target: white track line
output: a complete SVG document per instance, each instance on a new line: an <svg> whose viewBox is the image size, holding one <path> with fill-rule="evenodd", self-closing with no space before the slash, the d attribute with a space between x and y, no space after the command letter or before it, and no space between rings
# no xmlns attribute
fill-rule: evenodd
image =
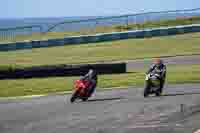
<svg viewBox="0 0 200 133"><path fill-rule="evenodd" d="M74 92L72 91L63 91L65 92L60 92L49 94L34 95L23 96L9 97L0 97L0 100L10 100L14 99L12 100L16 99L20 99L33 98L37 98L47 96L55 95L59 95L62 94L60 95L66 94L70 94ZM112 90L117 89L124 88L128 88L128 86L120 86L122 87L118 87L104 88L98 88L97 92L98 91L102 91L105 90L103 91L107 90L111 90L114 89Z"/></svg>
<svg viewBox="0 0 200 133"><path fill-rule="evenodd" d="M139 128L151 128L164 127L173 127L171 126L173 125L161 124L156 124L154 125L142 125L130 126L127 128L136 128L134 129ZM173 126L179 127L184 126L180 124L176 124L174 125ZM199 133L198 131L197 133ZM196 133L196 132L195 131L195 133Z"/></svg>

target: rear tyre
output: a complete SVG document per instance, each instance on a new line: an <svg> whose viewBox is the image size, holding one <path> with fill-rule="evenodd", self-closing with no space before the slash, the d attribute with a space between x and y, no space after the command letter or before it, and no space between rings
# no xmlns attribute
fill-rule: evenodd
<svg viewBox="0 0 200 133"><path fill-rule="evenodd" d="M71 103L75 102L75 101L78 97L79 92L77 91L75 91L72 96L70 100Z"/></svg>
<svg viewBox="0 0 200 133"><path fill-rule="evenodd" d="M83 99L82 97L82 101L86 102L88 99L88 97L84 97Z"/></svg>
<svg viewBox="0 0 200 133"><path fill-rule="evenodd" d="M161 92L159 91L154 94L159 97L160 95L161 97Z"/></svg>
<svg viewBox="0 0 200 133"><path fill-rule="evenodd" d="M162 92L162 89L158 89L157 93L156 91L156 96L161 96Z"/></svg>

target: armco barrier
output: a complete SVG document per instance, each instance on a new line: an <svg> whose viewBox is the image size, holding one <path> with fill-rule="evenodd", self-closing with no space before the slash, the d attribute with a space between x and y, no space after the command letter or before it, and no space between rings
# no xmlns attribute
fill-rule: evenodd
<svg viewBox="0 0 200 133"><path fill-rule="evenodd" d="M200 24L192 24L194 25L181 26L177 26L165 28L160 28L141 30L130 31L124 32L120 32L108 33L92 35L82 36L67 37L63 39L56 39L42 40L26 42L21 42L5 44L0 44L0 51L7 51L25 49L39 48L46 47L57 46L61 46L71 44L77 44L90 43L99 42L116 40L132 38L141 38L148 37L163 36L180 34L194 32L200 32Z"/></svg>
<svg viewBox="0 0 200 133"><path fill-rule="evenodd" d="M121 73L125 73L126 71L126 63L109 63L105 64L105 63L103 64L91 64L73 65L63 65L45 66L33 67L29 68L17 69L4 70L0 70L0 79L14 79L27 78L42 77L61 76L78 76L86 74L91 66L96 70L98 74L108 74Z"/></svg>

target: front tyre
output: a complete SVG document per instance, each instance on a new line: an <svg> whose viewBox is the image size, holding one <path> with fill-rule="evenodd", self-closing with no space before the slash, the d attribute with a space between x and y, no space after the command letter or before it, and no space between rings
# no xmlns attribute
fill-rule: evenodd
<svg viewBox="0 0 200 133"><path fill-rule="evenodd" d="M145 86L144 93L144 97L148 97L149 95L150 86L148 82L148 80Z"/></svg>
<svg viewBox="0 0 200 133"><path fill-rule="evenodd" d="M144 92L144 97L148 97L149 94L147 89L145 89Z"/></svg>
<svg viewBox="0 0 200 133"><path fill-rule="evenodd" d="M79 92L77 91L75 91L72 96L70 100L71 103L75 102L75 101L78 97Z"/></svg>

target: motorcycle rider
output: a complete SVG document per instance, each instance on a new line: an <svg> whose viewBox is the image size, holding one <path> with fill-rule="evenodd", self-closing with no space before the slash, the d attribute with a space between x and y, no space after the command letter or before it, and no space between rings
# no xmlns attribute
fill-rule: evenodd
<svg viewBox="0 0 200 133"><path fill-rule="evenodd" d="M155 73L159 73L160 75L160 79L159 77L160 82L160 86L159 89L161 92L163 88L165 83L166 73L166 65L162 62L164 61L159 58L156 58L154 61L154 62L150 67L146 74L148 74L152 72Z"/></svg>
<svg viewBox="0 0 200 133"><path fill-rule="evenodd" d="M88 72L82 79L86 79L90 81L91 83L91 84L88 89L89 89L89 95L91 96L93 93L97 85L97 73L95 69L92 68L94 67L90 67L89 71Z"/></svg>

